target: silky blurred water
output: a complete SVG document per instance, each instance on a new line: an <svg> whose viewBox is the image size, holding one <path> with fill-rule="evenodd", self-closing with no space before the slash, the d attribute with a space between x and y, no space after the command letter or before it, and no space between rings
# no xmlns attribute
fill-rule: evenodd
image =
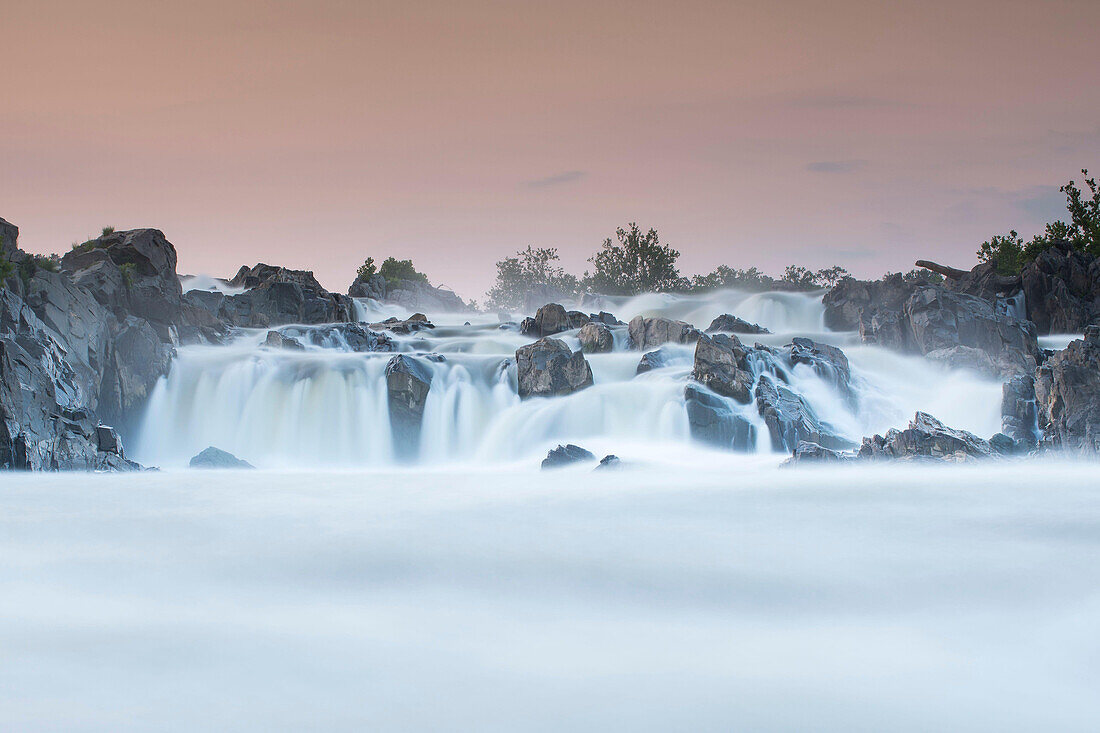
<svg viewBox="0 0 1100 733"><path fill-rule="evenodd" d="M1100 511L1095 465L1033 461L937 467L776 468L778 457L726 456L673 468L647 463L620 472L426 469L373 473L171 472L128 475L7 474L0 483L0 727L10 731L535 730L1089 731L1100 717Z"/></svg>

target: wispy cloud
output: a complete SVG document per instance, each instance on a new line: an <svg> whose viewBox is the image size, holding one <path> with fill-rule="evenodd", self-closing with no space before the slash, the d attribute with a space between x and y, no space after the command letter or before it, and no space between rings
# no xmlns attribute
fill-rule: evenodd
<svg viewBox="0 0 1100 733"><path fill-rule="evenodd" d="M860 169L867 165L867 161L856 159L850 160L826 161L811 162L805 167L809 172L838 174L843 173L850 173Z"/></svg>
<svg viewBox="0 0 1100 733"><path fill-rule="evenodd" d="M559 173L549 176L524 182L524 185L529 188L544 188L576 182L583 179L587 176L587 172L579 170L572 170Z"/></svg>

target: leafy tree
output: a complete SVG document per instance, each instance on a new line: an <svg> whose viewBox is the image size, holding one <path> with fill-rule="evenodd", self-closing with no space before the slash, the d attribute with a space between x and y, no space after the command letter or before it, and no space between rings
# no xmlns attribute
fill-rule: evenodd
<svg viewBox="0 0 1100 733"><path fill-rule="evenodd" d="M373 259L373 257L367 257L363 264L357 269L357 279L365 281L378 272Z"/></svg>
<svg viewBox="0 0 1100 733"><path fill-rule="evenodd" d="M829 288L833 287L843 279L851 277L851 273L841 266L836 265L832 267L818 270L813 277L814 282L817 286Z"/></svg>
<svg viewBox="0 0 1100 733"><path fill-rule="evenodd" d="M589 260L594 266L593 272L585 274L583 284L589 291L615 295L632 295L644 292L668 292L687 289L691 283L680 275L675 263L680 253L667 245L661 245L656 230L652 229L643 234L636 223L629 223L629 229L618 228L616 232L617 243L610 238L606 239L601 249Z"/></svg>
<svg viewBox="0 0 1100 733"><path fill-rule="evenodd" d="M812 289L818 286L815 278L814 273L807 268L800 266L790 265L787 266L781 279L784 282L793 284L806 289Z"/></svg>
<svg viewBox="0 0 1100 733"><path fill-rule="evenodd" d="M1015 230L1011 230L1007 235L995 235L981 245L977 253L980 262L991 262L1000 274L1014 274L1018 272L1024 263L1025 243Z"/></svg>
<svg viewBox="0 0 1100 733"><path fill-rule="evenodd" d="M1047 227L1060 225L1068 235L1067 239L1079 249L1095 256L1100 256L1100 189L1095 178L1089 178L1087 169L1082 169L1089 196L1085 196L1072 180L1060 189L1067 197L1067 209L1071 217L1070 226L1060 222Z"/></svg>
<svg viewBox="0 0 1100 733"><path fill-rule="evenodd" d="M411 260L398 260L389 256L383 263L378 272L386 279L388 286L392 287L401 281L409 281L430 284L426 275L416 270Z"/></svg>
<svg viewBox="0 0 1100 733"><path fill-rule="evenodd" d="M557 264L559 257L556 248L534 248L529 246L524 250L518 251L515 256L502 259L496 263L497 270L496 281L488 293L488 305L494 309L517 310L524 306L526 295L531 289L542 286L549 286L560 290L568 298L577 294L579 282L575 276L567 273Z"/></svg>

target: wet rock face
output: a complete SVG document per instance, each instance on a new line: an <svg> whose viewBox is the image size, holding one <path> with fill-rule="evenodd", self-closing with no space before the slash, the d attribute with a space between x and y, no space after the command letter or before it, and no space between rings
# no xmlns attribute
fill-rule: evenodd
<svg viewBox="0 0 1100 733"><path fill-rule="evenodd" d="M1034 379L1028 375L1019 375L1006 382L1002 389L1002 432L1015 441L1031 446L1035 445L1039 442L1038 419Z"/></svg>
<svg viewBox="0 0 1100 733"><path fill-rule="evenodd" d="M1061 243L1042 253L1022 269L1020 278L1026 304L1028 318L1034 322L1039 335L1063 333L1081 333L1087 325L1100 323L1100 259L1074 250L1068 243Z"/></svg>
<svg viewBox="0 0 1100 733"><path fill-rule="evenodd" d="M743 416L734 412L726 401L714 394L700 387L689 384L685 389L684 396L690 431L693 439L711 446L724 449L747 452L754 449L756 440L755 427Z"/></svg>
<svg viewBox="0 0 1100 733"><path fill-rule="evenodd" d="M1070 343L1067 348L1054 354L1039 368L1035 382L1035 391L1039 427L1044 430L1053 445L1073 450L1100 452L1100 325L1086 327L1084 338Z"/></svg>
<svg viewBox="0 0 1100 733"><path fill-rule="evenodd" d="M593 384L591 368L580 351L573 353L561 339L543 338L538 341L522 347L515 352L519 395L523 398L539 396L556 396L572 394Z"/></svg>
<svg viewBox="0 0 1100 733"><path fill-rule="evenodd" d="M432 380L432 373L429 367L415 357L404 355L397 355L390 360L385 370L389 404L391 427L393 434L395 455L404 458L414 457L419 451L421 426L425 406Z"/></svg>
<svg viewBox="0 0 1100 733"><path fill-rule="evenodd" d="M789 365L804 364L811 367L817 375L843 393L852 396L851 385L851 372L848 360L842 350L834 346L817 342L807 338L796 337L782 352L785 356Z"/></svg>
<svg viewBox="0 0 1100 733"><path fill-rule="evenodd" d="M394 342L388 335L370 330L357 323L336 323L334 324L324 324L310 328L285 327L278 331L303 343L328 348L343 348L357 352L390 352L396 349Z"/></svg>
<svg viewBox="0 0 1100 733"><path fill-rule="evenodd" d="M549 452L547 456L542 462L541 466L543 470L559 468L577 463L595 460L595 455L588 450L572 444L558 446Z"/></svg>
<svg viewBox="0 0 1100 733"><path fill-rule="evenodd" d="M746 404L750 402L753 382L753 376L747 368L745 359L748 351L735 336L717 334L713 336L702 335L697 339L692 378L719 394Z"/></svg>
<svg viewBox="0 0 1100 733"><path fill-rule="evenodd" d="M767 334L771 331L756 324L751 323L740 318L729 314L723 314L714 319L710 325L706 330L706 333L713 333L720 332L738 334Z"/></svg>
<svg viewBox="0 0 1100 733"><path fill-rule="evenodd" d="M266 348L294 351L304 351L305 347L293 337L287 336L277 331L269 331L263 344Z"/></svg>
<svg viewBox="0 0 1100 733"><path fill-rule="evenodd" d="M640 374L664 367L668 365L669 357L668 353L663 349L658 349L653 351L645 353L640 360L636 370L636 374Z"/></svg>
<svg viewBox="0 0 1100 733"><path fill-rule="evenodd" d="M191 458L189 465L192 468L215 469L253 469L254 466L226 451L210 446Z"/></svg>
<svg viewBox="0 0 1100 733"><path fill-rule="evenodd" d="M757 409L768 428L771 438L773 450L792 451L800 441L809 441L830 449L843 450L854 446L851 442L841 437L831 425L819 419L807 402L801 397L782 385L778 385L769 377L765 375L760 377L754 392Z"/></svg>
<svg viewBox="0 0 1100 733"><path fill-rule="evenodd" d="M610 329L605 324L592 322L581 327L578 333L578 337L583 351L589 353L605 353L613 350L613 335Z"/></svg>
<svg viewBox="0 0 1100 733"><path fill-rule="evenodd" d="M864 439L858 455L865 459L880 459L884 458L905 460L924 459L959 460L988 457L995 453L989 442L966 431L949 428L928 413L918 412L905 430L889 430L885 436L878 435Z"/></svg>
<svg viewBox="0 0 1100 733"><path fill-rule="evenodd" d="M641 350L651 349L665 343L677 343L684 344L693 342L699 338L700 333L691 324L660 317L647 318L642 316L637 316L629 322L629 334L634 348Z"/></svg>

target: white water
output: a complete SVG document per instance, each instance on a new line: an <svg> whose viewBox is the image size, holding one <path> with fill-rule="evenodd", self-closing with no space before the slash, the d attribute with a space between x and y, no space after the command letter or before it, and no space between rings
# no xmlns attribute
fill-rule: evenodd
<svg viewBox="0 0 1100 733"><path fill-rule="evenodd" d="M723 457L701 470L466 472L429 470L365 473L177 472L131 475L7 475L0 486L0 731L730 731L1094 731L1100 712L1100 508L1094 466L1031 461L931 468L895 466L775 470L779 457Z"/></svg>
<svg viewBox="0 0 1100 733"><path fill-rule="evenodd" d="M703 450L691 441L682 395L691 366L692 347L665 347L674 357L665 368L635 377L640 352L628 350L625 327L618 328L614 353L589 355L595 386L565 398L520 400L516 394L514 366L507 366L516 349L530 341L513 330L501 329L495 315L429 314L437 329L396 338L402 352L443 354L445 362L425 362L433 374L416 461L422 465L463 464L531 465L559 442L575 442L600 455L612 453L629 460L660 463ZM355 354L337 341L299 353L260 348L265 332L244 333L232 345L182 347L168 377L155 388L141 432L129 453L140 462L169 468L186 465L189 458L211 444L266 468L387 466L395 463L383 371L392 354ZM791 387L804 396L819 416L851 441L906 424L917 409L928 411L950 425L988 437L999 429L1000 383L966 371L950 371L922 360L859 344L854 334L825 332L819 294L777 293L751 294L725 291L698 296L646 295L628 299L607 299L598 305L625 321L636 315L664 315L706 327L718 314L731 313L771 329L774 334L743 339L780 347L799 335L842 347L851 361L856 398L853 402L803 364L791 370ZM410 313L364 300L356 304L365 323ZM757 451L771 451L766 429L754 409L729 403L757 426ZM579 348L575 331L559 335L574 349Z"/></svg>

